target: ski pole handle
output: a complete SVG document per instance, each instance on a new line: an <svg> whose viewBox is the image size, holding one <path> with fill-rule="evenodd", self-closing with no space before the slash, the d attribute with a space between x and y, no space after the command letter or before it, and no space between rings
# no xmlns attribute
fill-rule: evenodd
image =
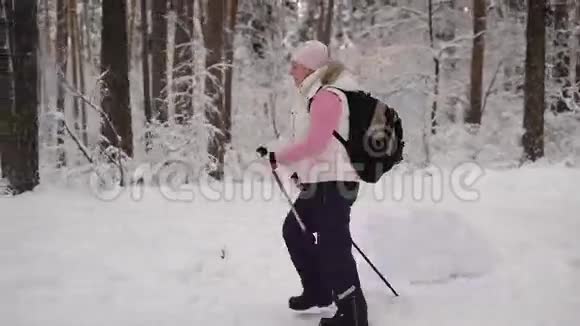
<svg viewBox="0 0 580 326"><path fill-rule="evenodd" d="M256 151L259 157L264 158L268 156L269 161L272 168L272 170L276 170L277 166L277 164L275 154L274 152L269 152L267 148L263 146L261 146L257 148Z"/></svg>

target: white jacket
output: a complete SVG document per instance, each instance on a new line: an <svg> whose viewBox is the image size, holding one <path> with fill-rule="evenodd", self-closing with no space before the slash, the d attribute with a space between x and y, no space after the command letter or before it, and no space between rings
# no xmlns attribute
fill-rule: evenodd
<svg viewBox="0 0 580 326"><path fill-rule="evenodd" d="M348 140L349 132L349 117L350 109L345 94L334 87L349 91L355 91L361 89L353 75L349 73L341 63L333 62L314 72L301 83L299 90L304 99L301 109L296 112L297 137L302 140L305 136L310 124L310 117L308 113L308 102L322 88L333 92L340 98L342 106L342 113L337 131L344 139ZM308 158L292 165L291 168L297 172L302 183L311 183L329 181L358 181L359 178L351 163L345 148L334 136L330 143L324 151L315 157Z"/></svg>

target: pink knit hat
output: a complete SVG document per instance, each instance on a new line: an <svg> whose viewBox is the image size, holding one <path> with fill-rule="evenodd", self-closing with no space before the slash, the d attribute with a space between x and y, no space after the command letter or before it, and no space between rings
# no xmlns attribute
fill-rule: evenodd
<svg viewBox="0 0 580 326"><path fill-rule="evenodd" d="M320 42L315 40L311 40L304 43L296 49L293 52L291 60L313 70L316 70L326 65L330 61L328 49L326 45Z"/></svg>

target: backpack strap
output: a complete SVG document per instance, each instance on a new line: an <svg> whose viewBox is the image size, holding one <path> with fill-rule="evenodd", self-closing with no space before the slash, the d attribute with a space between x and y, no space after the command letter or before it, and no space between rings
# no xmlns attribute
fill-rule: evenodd
<svg viewBox="0 0 580 326"><path fill-rule="evenodd" d="M319 91L325 86L323 85L321 85L317 90L312 97L308 99L308 103L307 112L310 113L310 108L314 98Z"/></svg>
<svg viewBox="0 0 580 326"><path fill-rule="evenodd" d="M348 143L335 129L333 132L333 136L346 148Z"/></svg>

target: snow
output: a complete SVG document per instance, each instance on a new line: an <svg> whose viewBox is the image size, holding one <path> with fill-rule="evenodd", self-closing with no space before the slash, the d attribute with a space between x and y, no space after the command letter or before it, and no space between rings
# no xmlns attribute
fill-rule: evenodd
<svg viewBox="0 0 580 326"><path fill-rule="evenodd" d="M115 200L103 201L85 188L64 189L43 185L33 192L18 197L0 199L0 325L76 326L81 325L316 325L321 314L330 315L332 311L297 314L286 308L287 297L299 293L299 284L281 237L281 225L288 208L273 184L265 183L264 188L273 190L274 199L244 198L239 191L228 197L204 199L199 188L190 201L170 201L156 189L146 188L141 199L133 199L127 191ZM580 198L577 188L580 183L580 170L563 167L536 167L502 171L486 170L473 186L479 193L478 200L462 201L446 186L441 200L404 196L400 201L388 190L385 200L377 201L368 185L352 211L353 237L402 296L395 298L358 255L360 272L369 303L372 325L523 325L580 325Z"/></svg>

